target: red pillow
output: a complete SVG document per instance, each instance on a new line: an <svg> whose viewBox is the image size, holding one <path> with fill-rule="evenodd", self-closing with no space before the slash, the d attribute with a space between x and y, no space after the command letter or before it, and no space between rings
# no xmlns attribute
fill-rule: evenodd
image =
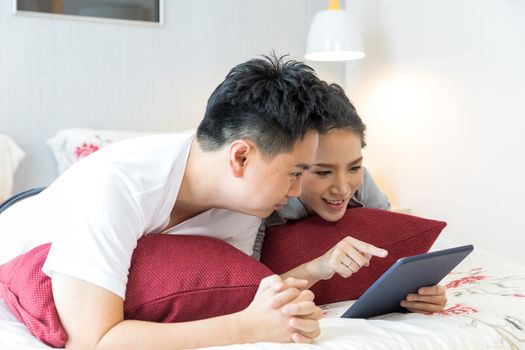
<svg viewBox="0 0 525 350"><path fill-rule="evenodd" d="M233 313L246 308L253 299L261 279L272 274L268 268L225 242L210 237L154 234L146 236L140 239L134 252L129 273L124 309L125 319L144 320L158 322L180 322L201 319ZM62 327L55 308L52 294L50 278L40 271L48 253L51 244L44 244L0 266L0 294L11 311L20 321L24 323L32 334L45 343L54 347L63 347L67 339L67 335Z"/></svg>
<svg viewBox="0 0 525 350"><path fill-rule="evenodd" d="M30 333L48 345L55 347L63 347L68 337L59 320L53 301L50 278L42 273L41 269L50 248L50 244L44 244L0 266L0 293L6 305L19 320L26 325Z"/></svg>
<svg viewBox="0 0 525 350"><path fill-rule="evenodd" d="M248 306L253 299L262 279L273 274L267 267L224 241L209 237L176 235L150 235L140 239L134 252L130 269L124 306L126 319L143 320L158 322L182 322L208 318L240 311Z"/></svg>
<svg viewBox="0 0 525 350"><path fill-rule="evenodd" d="M356 299L397 260L403 257L427 252L446 224L445 222L431 220L409 215L375 209L361 208L347 209L343 218L336 222L328 222L317 216L296 221L280 226L267 227L262 253L261 261L277 274L281 274L324 254L345 237L350 236L388 250L389 254L386 258L373 257L369 267L361 269L346 280L336 274L332 279L319 281L311 289L315 295L315 301L318 305L347 300Z"/></svg>

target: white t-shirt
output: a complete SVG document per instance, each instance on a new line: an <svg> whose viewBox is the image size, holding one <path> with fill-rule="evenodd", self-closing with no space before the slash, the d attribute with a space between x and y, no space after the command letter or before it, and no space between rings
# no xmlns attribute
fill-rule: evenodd
<svg viewBox="0 0 525 350"><path fill-rule="evenodd" d="M43 269L46 274L57 272L81 279L107 289L124 298L128 272L132 254L140 237L150 233L191 234L214 237L225 241L251 256L256 233L261 220L256 217L223 209L210 209L164 232L179 191L194 133L146 136L117 142L100 150L68 169L51 185L37 196L26 199L7 209L0 217L0 264L43 243L53 242Z"/></svg>

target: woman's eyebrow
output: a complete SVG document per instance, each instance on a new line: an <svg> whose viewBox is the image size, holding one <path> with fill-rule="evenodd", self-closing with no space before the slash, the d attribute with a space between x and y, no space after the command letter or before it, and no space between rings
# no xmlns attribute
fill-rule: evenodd
<svg viewBox="0 0 525 350"><path fill-rule="evenodd" d="M361 162L363 160L363 156L362 156L357 159L349 163L349 165L354 165Z"/></svg>

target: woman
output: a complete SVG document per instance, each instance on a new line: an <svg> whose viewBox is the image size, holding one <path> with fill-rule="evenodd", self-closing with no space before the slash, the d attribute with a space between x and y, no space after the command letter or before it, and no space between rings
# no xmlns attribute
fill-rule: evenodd
<svg viewBox="0 0 525 350"><path fill-rule="evenodd" d="M327 109L334 123L325 134L320 135L315 163L303 176L302 192L299 197L290 199L286 205L273 213L261 225L254 249L254 257L259 259L264 236L265 226L283 225L289 220L296 220L316 214L328 221L336 221L342 218L348 208L359 207L367 207L387 210L391 208L388 198L381 192L363 165L363 158L361 150L365 145L365 126L355 109L340 86L332 83ZM388 253L384 250L350 237L346 237L325 254L282 275L283 278L292 277L308 280L308 288L320 280L330 279L336 274L346 278L357 272L361 267L368 266L372 256L385 257ZM445 287L438 285L419 288L418 293L409 294L400 305L413 312L435 312L442 311L446 304Z"/></svg>

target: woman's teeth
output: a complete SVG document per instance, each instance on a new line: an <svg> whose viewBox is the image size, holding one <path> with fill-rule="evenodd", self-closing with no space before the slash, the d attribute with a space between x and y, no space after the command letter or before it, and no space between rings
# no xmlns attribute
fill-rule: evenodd
<svg viewBox="0 0 525 350"><path fill-rule="evenodd" d="M343 203L345 201L343 200L339 200L335 201L333 200L323 199L328 203L334 205L338 205Z"/></svg>

